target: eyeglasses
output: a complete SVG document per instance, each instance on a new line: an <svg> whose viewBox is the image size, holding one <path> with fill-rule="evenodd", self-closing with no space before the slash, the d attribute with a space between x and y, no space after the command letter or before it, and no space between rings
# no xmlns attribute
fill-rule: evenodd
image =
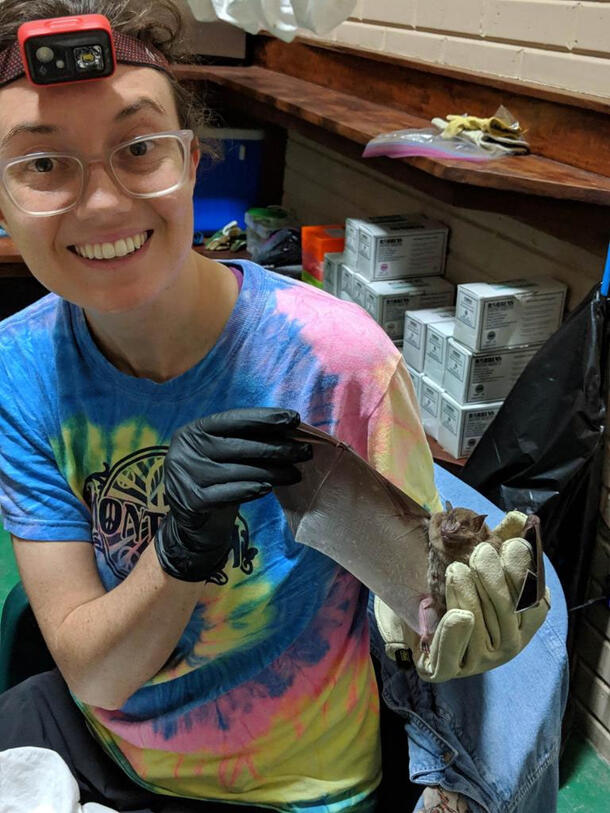
<svg viewBox="0 0 610 813"><path fill-rule="evenodd" d="M188 159L194 134L192 130L179 130L142 135L113 147L104 157L87 160L75 154L55 152L39 152L0 161L1 180L11 201L24 213L35 216L49 216L65 213L78 205L88 182L91 164L102 162L118 187L127 195L134 198L155 198L172 193L183 185L188 175Z"/></svg>

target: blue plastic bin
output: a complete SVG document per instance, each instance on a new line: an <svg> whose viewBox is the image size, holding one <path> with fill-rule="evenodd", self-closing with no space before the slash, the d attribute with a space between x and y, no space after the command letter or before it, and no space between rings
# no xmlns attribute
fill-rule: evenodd
<svg viewBox="0 0 610 813"><path fill-rule="evenodd" d="M201 132L202 139L209 137L219 142L224 155L219 160L214 161L204 154L199 167L196 185L194 191L194 202L195 232L213 233L234 219L245 230L244 215L247 209L261 203L259 198L261 178L262 154L264 131L257 129L241 129L220 128Z"/></svg>

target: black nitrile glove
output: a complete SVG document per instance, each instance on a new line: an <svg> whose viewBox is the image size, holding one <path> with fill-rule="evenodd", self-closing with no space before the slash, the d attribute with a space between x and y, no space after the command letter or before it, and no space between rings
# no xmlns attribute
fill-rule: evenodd
<svg viewBox="0 0 610 813"><path fill-rule="evenodd" d="M154 544L162 569L174 578L189 582L204 581L222 566L232 545L233 529L239 505L265 495L275 486L291 485L300 481L301 474L294 464L312 458L311 444L288 440L287 436L300 422L299 414L292 410L279 408L250 408L232 410L208 416L183 426L174 434L164 463L166 496L170 509L156 534Z"/></svg>

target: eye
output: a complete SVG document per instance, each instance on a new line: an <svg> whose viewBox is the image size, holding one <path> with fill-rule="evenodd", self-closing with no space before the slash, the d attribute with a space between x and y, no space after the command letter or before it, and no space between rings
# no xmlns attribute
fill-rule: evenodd
<svg viewBox="0 0 610 813"><path fill-rule="evenodd" d="M134 156L142 156L147 154L151 148L152 145L150 141L139 141L129 145L129 149L130 153Z"/></svg>
<svg viewBox="0 0 610 813"><path fill-rule="evenodd" d="M51 158L46 156L43 156L36 159L30 163L30 166L33 171L39 173L46 173L51 172L56 162Z"/></svg>

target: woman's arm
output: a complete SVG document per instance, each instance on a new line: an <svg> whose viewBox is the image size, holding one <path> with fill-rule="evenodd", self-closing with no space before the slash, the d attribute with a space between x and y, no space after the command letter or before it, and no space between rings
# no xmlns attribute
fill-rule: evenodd
<svg viewBox="0 0 610 813"><path fill-rule="evenodd" d="M71 691L85 703L109 709L119 708L135 691L160 670L174 649L202 592L203 583L179 581L169 576L161 569L153 545L148 546L127 578L108 593L99 579L92 545L87 542L32 542L13 537L16 558L23 584L48 647Z"/></svg>

